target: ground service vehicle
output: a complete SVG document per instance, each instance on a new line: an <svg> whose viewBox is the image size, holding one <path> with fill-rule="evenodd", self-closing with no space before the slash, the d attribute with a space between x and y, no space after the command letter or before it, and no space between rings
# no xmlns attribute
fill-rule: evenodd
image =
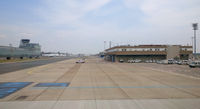
<svg viewBox="0 0 200 109"><path fill-rule="evenodd" d="M200 67L200 61L194 61L190 63L189 66L191 68Z"/></svg>

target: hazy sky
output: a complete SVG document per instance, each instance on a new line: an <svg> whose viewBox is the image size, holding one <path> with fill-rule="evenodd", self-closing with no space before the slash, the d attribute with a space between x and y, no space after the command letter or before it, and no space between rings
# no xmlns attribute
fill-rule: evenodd
<svg viewBox="0 0 200 109"><path fill-rule="evenodd" d="M57 51L75 53L96 53L102 51L104 47L104 41L107 41L107 48L108 46L108 41L112 41L114 45L121 44L130 44L134 45L143 44L180 44L185 45L190 44L191 46L193 33L191 24L194 22L200 23L200 0L0 0L0 45L7 45L11 43L14 46L18 46L20 38L28 38L32 40L30 41L40 43L43 51ZM198 30L197 35L198 51L200 51L200 30Z"/></svg>

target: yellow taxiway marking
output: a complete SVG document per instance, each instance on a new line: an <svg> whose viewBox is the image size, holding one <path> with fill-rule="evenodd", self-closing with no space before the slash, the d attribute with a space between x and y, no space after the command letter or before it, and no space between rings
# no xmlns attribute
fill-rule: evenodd
<svg viewBox="0 0 200 109"><path fill-rule="evenodd" d="M47 65L43 65L38 67L36 67L27 72L28 74L32 74L35 70L41 69L46 67L49 66L48 63Z"/></svg>

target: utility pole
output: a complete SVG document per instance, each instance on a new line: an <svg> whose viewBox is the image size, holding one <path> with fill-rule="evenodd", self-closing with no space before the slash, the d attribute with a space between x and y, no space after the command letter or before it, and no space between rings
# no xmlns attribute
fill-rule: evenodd
<svg viewBox="0 0 200 109"><path fill-rule="evenodd" d="M198 23L193 23L192 26L193 26L194 34L194 54L196 54L196 30L198 30Z"/></svg>

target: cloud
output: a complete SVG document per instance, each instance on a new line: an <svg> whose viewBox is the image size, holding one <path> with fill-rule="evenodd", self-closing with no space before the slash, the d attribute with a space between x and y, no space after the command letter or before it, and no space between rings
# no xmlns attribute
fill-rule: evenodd
<svg viewBox="0 0 200 109"><path fill-rule="evenodd" d="M49 23L58 24L68 24L75 25L79 23L80 23L81 16L82 17L87 13L89 12L97 9L100 8L111 1L112 0L55 0L45 0L44 3L45 4L43 8L38 9L37 11L41 17Z"/></svg>
<svg viewBox="0 0 200 109"><path fill-rule="evenodd" d="M14 23L11 25L0 25L0 32L4 38L0 42L1 44L14 43L19 44L18 39L28 37L34 42L39 42L42 46L43 51L62 51L76 53L95 53L101 51L103 48L104 41L111 41L116 44L129 42L135 45L140 44L186 44L191 42L191 37L193 34L191 23L195 22L199 23L200 9L200 1L198 0L126 0L54 0L42 0L39 6L35 7L29 7L33 8L35 17L38 21L31 22L28 24L25 23L21 24ZM196 34L199 35L199 29ZM197 42L199 42L200 37Z"/></svg>
<svg viewBox="0 0 200 109"><path fill-rule="evenodd" d="M139 7L141 4L143 0L123 0L123 2L125 5L126 7L127 5L127 8L135 9Z"/></svg>
<svg viewBox="0 0 200 109"><path fill-rule="evenodd" d="M71 40L68 42L69 46L74 45L70 42L78 42L73 47L77 46L76 49L77 51L81 51L80 46L86 48L92 48L87 44L91 44L90 40L97 41L111 40L117 43L123 41L121 42L126 42L133 39L135 44L159 44L186 44L191 42L190 39L192 30L191 23L197 21L200 15L199 11L200 9L198 0L177 0L176 2L173 0L137 0L124 0L121 5L126 6L125 11L132 11L133 13L138 11L142 15L141 20L139 27L131 27L124 29L120 27L119 23L125 23L124 19L120 19L121 21L112 22L112 20L106 21L106 11L110 14L117 11L103 10L101 8L112 1L110 0L85 0L81 1L71 0L60 0L56 1L50 0L45 1L46 7L39 11L43 14L39 14L49 23L66 25L77 29L74 30L55 30L54 35L64 40ZM104 13L103 16L104 24L88 23L82 19L88 12L96 12L97 15L99 12ZM150 37L152 40L145 40ZM115 19L114 17L110 17L110 19ZM95 44L101 44L99 42ZM135 22L134 20L130 22Z"/></svg>
<svg viewBox="0 0 200 109"><path fill-rule="evenodd" d="M198 11L200 10L200 6L199 8L200 3L196 0L176 0L176 2L173 0L166 0L162 1L158 0L144 0L140 7L141 11L147 16L144 19L146 23L150 23L154 25L158 25L173 26L181 26L186 25L194 21L197 21L200 14Z"/></svg>
<svg viewBox="0 0 200 109"><path fill-rule="evenodd" d="M7 37L5 34L0 34L0 38L4 38Z"/></svg>
<svg viewBox="0 0 200 109"><path fill-rule="evenodd" d="M33 36L33 34L31 33L19 33L20 36L27 37Z"/></svg>

